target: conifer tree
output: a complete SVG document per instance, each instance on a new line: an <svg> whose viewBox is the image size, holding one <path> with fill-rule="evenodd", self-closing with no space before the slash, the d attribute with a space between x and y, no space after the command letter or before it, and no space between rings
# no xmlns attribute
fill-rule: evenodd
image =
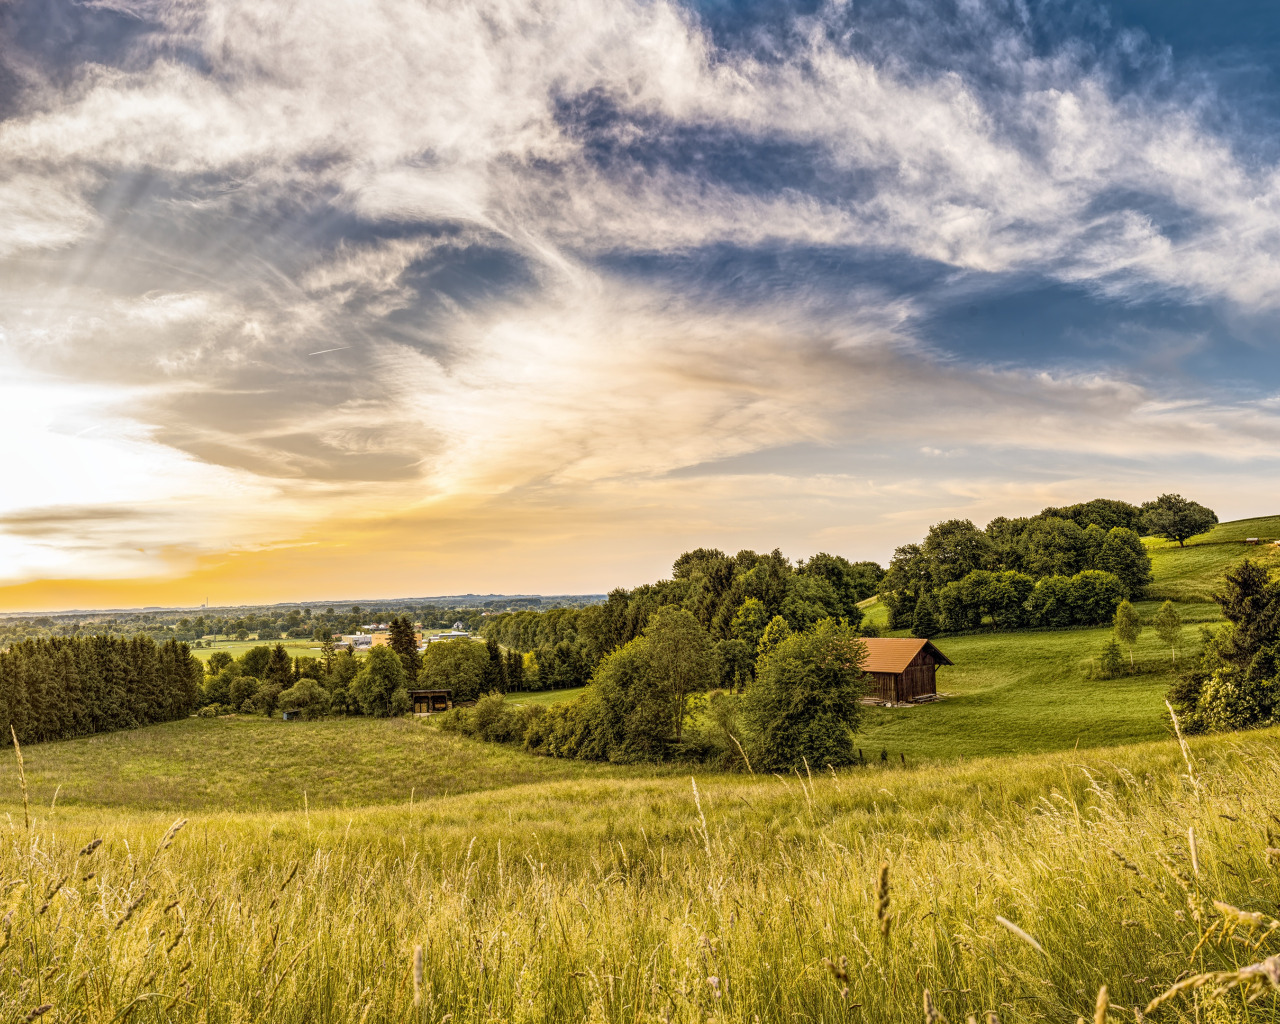
<svg viewBox="0 0 1280 1024"><path fill-rule="evenodd" d="M416 679L421 667L421 659L418 649L416 631L412 620L407 616L397 616L390 622L388 644L400 658L407 679Z"/></svg>
<svg viewBox="0 0 1280 1024"><path fill-rule="evenodd" d="M926 593L917 603L913 619L912 632L914 636L928 639L937 635L939 631L936 606L932 593Z"/></svg>

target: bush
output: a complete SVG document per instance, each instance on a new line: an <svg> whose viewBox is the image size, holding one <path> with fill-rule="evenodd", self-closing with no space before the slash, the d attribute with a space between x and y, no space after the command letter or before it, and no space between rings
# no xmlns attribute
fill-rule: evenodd
<svg viewBox="0 0 1280 1024"><path fill-rule="evenodd" d="M1102 677L1109 679L1118 677L1124 673L1126 666L1125 658L1120 646L1115 637L1111 637L1099 658Z"/></svg>
<svg viewBox="0 0 1280 1024"><path fill-rule="evenodd" d="M1213 672L1204 683L1197 707L1198 724L1208 731L1229 731L1266 725L1273 723L1279 705L1276 680L1253 678L1243 671L1233 667L1224 667Z"/></svg>
<svg viewBox="0 0 1280 1024"><path fill-rule="evenodd" d="M757 678L748 688L741 712L749 731L751 759L756 770L785 770L807 763L811 768L849 764L856 759L852 736L861 719L865 677L859 667L867 650L853 628L827 618L805 633L794 633L781 640L759 665Z"/></svg>

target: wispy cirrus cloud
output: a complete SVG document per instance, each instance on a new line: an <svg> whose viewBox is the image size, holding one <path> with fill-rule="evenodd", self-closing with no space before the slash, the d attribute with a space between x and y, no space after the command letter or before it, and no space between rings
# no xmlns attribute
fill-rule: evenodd
<svg viewBox="0 0 1280 1024"><path fill-rule="evenodd" d="M901 480L938 479L928 451L1040 451L1065 488L1080 486L1074 459L1084 452L1122 487L1133 478L1135 452L1153 465L1164 458L1270 460L1280 420L1258 381L1179 376L1181 363L1217 350L1195 327L1195 344L1162 343L1163 363L1100 342L1069 356L1036 329L998 347L948 349L947 321L1039 282L1122 322L1161 304L1264 325L1280 315L1280 170L1270 157L1217 113L1212 80L1180 76L1167 53L1133 35L1059 36L1046 43L1050 11L995 2L968 5L946 17L897 3L854 9L834 3L730 39L694 10L672 3L317 1L304 8L245 0L92 4L94 27L64 65L10 33L6 69L18 87L0 124L0 258L15 286L0 298L0 354L25 372L108 390L99 414L130 425L129 444L149 444L254 496L233 530L213 530L200 543L177 545L206 491L189 483L167 522L177 546L191 558L234 542L271 543L375 509L428 523L437 514L492 516L516 529L529 502L623 513L628 497L710 508L706 521L733 519L716 465L800 448L812 479L855 481L872 472L860 455L892 450ZM41 494L6 505L0 531L29 539L47 505ZM844 510L815 484L810 525L786 527L797 537L819 537ZM24 548L25 575L60 564L53 549ZM1004 493L998 468L973 469L988 493ZM974 503L958 478L947 484L950 508ZM909 508L935 507L910 487L895 496ZM39 5L18 5L17 16L39 26ZM90 489L83 502L95 509L113 501Z"/></svg>

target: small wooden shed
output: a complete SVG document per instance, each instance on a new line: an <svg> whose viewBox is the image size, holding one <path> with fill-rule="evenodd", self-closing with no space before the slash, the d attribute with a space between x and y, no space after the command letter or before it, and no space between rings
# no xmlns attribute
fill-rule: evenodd
<svg viewBox="0 0 1280 1024"><path fill-rule="evenodd" d="M905 703L931 699L937 696L936 679L936 666L953 664L931 641L921 638L864 638L868 653L861 668L872 677L873 685L870 698L888 703Z"/></svg>
<svg viewBox="0 0 1280 1024"><path fill-rule="evenodd" d="M428 715L449 710L452 706L452 689L412 689L407 692L413 704L413 711L415 715Z"/></svg>

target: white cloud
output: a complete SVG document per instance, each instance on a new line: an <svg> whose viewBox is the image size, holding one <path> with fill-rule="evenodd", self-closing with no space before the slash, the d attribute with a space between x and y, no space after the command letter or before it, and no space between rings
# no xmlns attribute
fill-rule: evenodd
<svg viewBox="0 0 1280 1024"><path fill-rule="evenodd" d="M841 247L933 260L967 271L1034 273L1129 297L1163 289L1253 312L1280 308L1280 170L1248 161L1183 105L1120 89L1070 48L1037 57L1021 31L970 5L988 40L995 87L953 70L856 55L840 42L838 4L798 23L784 60L717 50L694 16L671 2L319 0L303 5L234 0L173 3L101 3L163 24L132 70L87 66L68 88L46 86L21 115L0 123L0 259L48 255L79 245L74 260L31 270L0 305L5 360L68 380L65 400L106 410L88 426L111 426L115 440L42 428L32 459L94 464L78 499L41 474L22 507L120 503L130 494L181 511L173 534L284 536L301 521L365 508L543 493L619 507L629 495L655 509L700 493L722 510L732 494L667 478L671 471L794 444L912 451L895 484L813 473L804 485L757 473L761 485L832 520L843 501L901 498L917 509L940 466L1013 445L1059 455L1269 458L1280 437L1275 405L1163 394L1110 371L1037 373L941 359L911 335L912 304L852 285L839 302L811 296L804 281L749 302L667 291L598 268L601 255L688 251L702 246ZM820 166L823 185L752 190L687 163L596 158L591 146L698 148L680 135L790 145ZM474 249L514 254L528 279L467 305L431 276ZM100 197L112 182L150 175L172 191L150 225ZM204 504L237 487L259 507L210 533ZM613 114L604 139L590 137L565 108L590 101ZM338 227L279 231L278 253L256 245L296 208ZM10 554L19 573L35 572L52 549L27 535ZM175 41L200 55L200 68L172 57ZM159 459L164 486L138 475ZM119 571L118 555L104 555L94 571ZM951 481L955 501L978 500Z"/></svg>

